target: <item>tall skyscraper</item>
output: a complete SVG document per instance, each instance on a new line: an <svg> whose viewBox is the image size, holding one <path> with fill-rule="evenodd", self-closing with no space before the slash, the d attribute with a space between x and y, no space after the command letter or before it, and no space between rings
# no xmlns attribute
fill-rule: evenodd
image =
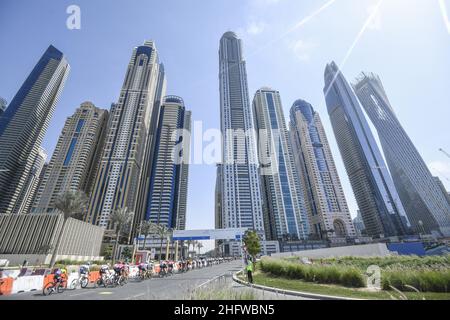
<svg viewBox="0 0 450 320"><path fill-rule="evenodd" d="M265 205L266 237L272 240L291 240L306 239L309 234L309 224L304 202L304 196L294 162L291 143L285 120L283 109L279 92L268 88L262 88L256 92L253 102L253 108L256 128L258 133L258 154L260 155L262 192ZM262 158L262 154L267 155L267 159Z"/></svg>
<svg viewBox="0 0 450 320"><path fill-rule="evenodd" d="M358 209L357 215L353 220L353 224L357 233L359 236L363 236L365 233L365 229L364 222L361 215L361 213Z"/></svg>
<svg viewBox="0 0 450 320"><path fill-rule="evenodd" d="M43 213L56 212L55 202L58 196L68 191L76 191L80 190L89 196L98 170L100 157L104 143L108 118L108 111L96 107L90 102L84 102L75 112L72 116L68 117L63 128L51 159L37 193L35 201L33 205L32 212Z"/></svg>
<svg viewBox="0 0 450 320"><path fill-rule="evenodd" d="M252 110L250 106L249 99L246 69L246 64L243 58L242 43L234 32L226 32L220 40L219 59L219 66L221 129L224 140L222 146L222 210L223 228L245 227L257 231L264 241L265 237L263 214L261 203L261 192L258 171L258 160L256 152L256 139L254 130ZM231 254L239 254L241 250L239 242L231 242Z"/></svg>
<svg viewBox="0 0 450 320"><path fill-rule="evenodd" d="M31 206L34 200L40 181L41 174L44 168L45 162L47 158L47 154L43 148L40 148L38 153L33 164L32 169L25 183L21 193L19 197L20 201L16 202L21 205L17 210L13 210L20 214L26 214L30 212Z"/></svg>
<svg viewBox="0 0 450 320"><path fill-rule="evenodd" d="M142 171L137 194L137 201L135 213L136 217L132 228L133 236L134 237L138 236L139 228L142 221L145 220L147 208L147 200L150 186L153 162L155 157L155 149L157 144L156 137L162 101L162 100L166 93L167 82L163 64L160 62L158 79L154 101L154 105L151 118L150 125L147 136L147 140L142 168Z"/></svg>
<svg viewBox="0 0 450 320"><path fill-rule="evenodd" d="M441 234L450 237L450 206L447 201L446 195L439 187L426 164L396 116L379 77L371 73L363 73L357 80L354 86L355 91L362 105L376 129L395 185L408 217L417 233L421 224L427 233Z"/></svg>
<svg viewBox="0 0 450 320"><path fill-rule="evenodd" d="M368 235L377 238L407 235L410 224L407 217L383 158L368 124L360 104L354 92L334 62L327 65L325 72L325 86L324 90L327 107L333 129L359 208L361 212Z"/></svg>
<svg viewBox="0 0 450 320"><path fill-rule="evenodd" d="M290 130L296 163L301 180L312 233L319 239L330 238L343 238L356 236L355 230L347 204L325 131L319 115L307 101L297 100L293 105L290 111L291 126Z"/></svg>
<svg viewBox="0 0 450 320"><path fill-rule="evenodd" d="M444 194L446 198L446 199L450 206L450 194L447 190L442 181L439 177L433 177L436 182L441 190Z"/></svg>
<svg viewBox="0 0 450 320"><path fill-rule="evenodd" d="M155 150L150 183L150 187L147 200L147 207L145 219L158 224L164 224L169 228L181 230L185 229L186 219L186 206L190 141L191 113L186 110L183 100L179 97L173 96L166 96L161 107L156 137L157 141L157 145Z"/></svg>
<svg viewBox="0 0 450 320"><path fill-rule="evenodd" d="M134 48L128 67L118 103L113 105L110 112L110 117L104 149L99 170L91 197L87 217L87 221L105 228L110 229L110 215L115 209L127 207L130 211L135 212L138 195L138 190L145 151L158 82L159 66L158 55L153 41L147 41L141 46Z"/></svg>
<svg viewBox="0 0 450 320"><path fill-rule="evenodd" d="M19 90L4 113L0 117L0 213L16 213L21 206L23 190L29 177L33 170L33 165L39 152L41 144L68 75L70 68L63 54L53 46L49 46Z"/></svg>
<svg viewBox="0 0 450 320"><path fill-rule="evenodd" d="M0 98L0 117L3 114L7 107L7 101L1 97Z"/></svg>

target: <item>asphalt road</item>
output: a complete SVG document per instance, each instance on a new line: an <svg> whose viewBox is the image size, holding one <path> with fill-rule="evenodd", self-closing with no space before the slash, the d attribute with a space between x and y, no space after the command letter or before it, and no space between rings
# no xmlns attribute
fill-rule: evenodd
<svg viewBox="0 0 450 320"><path fill-rule="evenodd" d="M232 274L242 269L242 261L233 261L231 262L195 270L181 274L176 274L172 276L160 279L156 278L144 281L130 279L128 283L122 287L108 288L95 288L92 283L86 289L68 290L60 294L53 294L49 296L45 296L39 291L20 293L8 296L0 296L0 300L159 300L192 299L194 290L206 289L220 282L220 286L232 290L253 290L260 299L301 299L299 298L275 294L267 292L263 293L258 290L248 288L238 284L232 280Z"/></svg>

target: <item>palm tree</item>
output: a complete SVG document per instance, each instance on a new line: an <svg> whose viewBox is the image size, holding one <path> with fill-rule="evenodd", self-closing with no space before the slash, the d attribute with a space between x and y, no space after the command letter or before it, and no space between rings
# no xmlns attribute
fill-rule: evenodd
<svg viewBox="0 0 450 320"><path fill-rule="evenodd" d="M83 192L79 191L68 191L58 196L55 202L55 206L63 215L64 220L62 227L59 232L58 239L56 245L54 249L50 263L50 267L53 268L56 261L57 253L58 253L64 230L68 219L72 217L79 219L82 219L85 210L87 206L87 197Z"/></svg>
<svg viewBox="0 0 450 320"><path fill-rule="evenodd" d="M172 229L169 228L167 231L166 236L166 259L169 259L170 254L169 249L172 232Z"/></svg>
<svg viewBox="0 0 450 320"><path fill-rule="evenodd" d="M189 259L189 251L191 244L193 241L194 240L187 240L186 243L188 248L187 253Z"/></svg>
<svg viewBox="0 0 450 320"><path fill-rule="evenodd" d="M195 254L195 248L198 242L196 240L192 240L191 243L193 250L191 251L194 251ZM189 251L189 246L188 248L188 253Z"/></svg>
<svg viewBox="0 0 450 320"><path fill-rule="evenodd" d="M169 230L164 224L156 224L155 232L159 237L161 241L160 244L160 251L159 260L162 260L162 252L163 242L166 237Z"/></svg>
<svg viewBox="0 0 450 320"><path fill-rule="evenodd" d="M132 218L133 214L133 212L129 211L127 207L123 207L125 208L119 208L114 211L110 216L110 221L112 225L116 235L116 239L113 250L112 257L112 264L114 265L117 252L117 249L120 238L120 236L125 227L129 224Z"/></svg>
<svg viewBox="0 0 450 320"><path fill-rule="evenodd" d="M145 250L146 246L146 241L149 235L150 235L154 232L155 226L156 225L149 221L142 221L141 224L140 229L140 233L145 236L144 237L143 250Z"/></svg>
<svg viewBox="0 0 450 320"><path fill-rule="evenodd" d="M197 247L199 251L199 256L200 254L201 248L203 248L203 244L201 242L197 242Z"/></svg>

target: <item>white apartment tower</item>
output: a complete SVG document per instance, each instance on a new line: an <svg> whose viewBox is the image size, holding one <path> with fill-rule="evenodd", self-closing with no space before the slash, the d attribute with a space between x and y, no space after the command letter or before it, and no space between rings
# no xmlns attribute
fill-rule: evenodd
<svg viewBox="0 0 450 320"><path fill-rule="evenodd" d="M234 32L226 32L220 40L219 61L219 68L221 129L224 140L222 145L221 186L222 204L221 225L225 228L248 228L256 231L264 241L265 237L260 185L258 173L258 163L256 151L256 139L254 129L252 111L249 100L246 69L246 64L243 58L242 43ZM230 242L230 254L240 254L240 242Z"/></svg>

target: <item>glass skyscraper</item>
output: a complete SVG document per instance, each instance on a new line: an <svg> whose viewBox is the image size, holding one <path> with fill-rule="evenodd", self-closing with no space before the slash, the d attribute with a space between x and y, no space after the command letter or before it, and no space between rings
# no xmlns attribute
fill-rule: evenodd
<svg viewBox="0 0 450 320"><path fill-rule="evenodd" d="M279 92L268 88L262 88L256 92L253 102L253 108L255 120L255 125L258 135L258 153L260 157L262 193L264 202L266 231L267 238L271 240L293 240L306 239L309 234L309 224L304 202L304 196L294 162L291 143L285 120L283 109ZM263 159L263 155L267 155L267 159Z"/></svg>
<svg viewBox="0 0 450 320"><path fill-rule="evenodd" d="M22 188L26 188L29 176L33 174L34 163L38 156L41 145L55 108L67 78L70 68L62 52L52 46L49 46L15 96L4 113L0 116L0 213L20 213L20 208L24 208L21 203L26 200L20 195L27 194Z"/></svg>
<svg viewBox="0 0 450 320"><path fill-rule="evenodd" d="M146 209L145 219L158 224L162 224L169 228L181 230L185 229L189 156L190 140L190 136L185 136L184 133L190 132L191 124L191 112L186 109L183 101L180 97L174 96L166 96L163 100L161 107L158 126L156 136L156 146L155 150Z"/></svg>
<svg viewBox="0 0 450 320"><path fill-rule="evenodd" d="M0 98L0 117L3 114L7 107L7 101L1 97Z"/></svg>
<svg viewBox="0 0 450 320"><path fill-rule="evenodd" d="M363 73L357 80L354 86L355 91L362 105L376 129L395 185L406 212L416 232L421 231L422 225L425 232L439 235L450 236L450 207L447 201L446 196L434 179L428 167L399 121L389 101L381 81L377 75L370 73Z"/></svg>
<svg viewBox="0 0 450 320"><path fill-rule="evenodd" d="M265 239L263 215L261 201L261 192L258 171L258 160L256 152L256 139L254 130L252 110L250 106L247 81L246 66L243 56L241 41L234 32L226 32L220 40L219 61L220 104L221 124L221 129L224 140L222 146L221 185L222 189L221 213L223 228L234 228L245 227L257 231L261 238ZM231 254L240 254L240 242L231 242Z"/></svg>
<svg viewBox="0 0 450 320"><path fill-rule="evenodd" d="M110 230L110 215L115 209L127 207L130 211L135 212L138 195L138 191L149 128L154 106L160 66L155 45L152 41L147 41L141 46L134 48L125 77L118 103L113 105L110 111L110 116L105 144L96 182L91 196L87 218L88 222L101 226Z"/></svg>
<svg viewBox="0 0 450 320"><path fill-rule="evenodd" d="M409 231L410 224L393 182L359 102L354 92L334 62L326 65L325 76L325 85L324 92L328 111L340 152L356 198L368 235L377 238L406 235Z"/></svg>
<svg viewBox="0 0 450 320"><path fill-rule="evenodd" d="M291 108L290 113L290 130L295 160L302 183L308 215L311 227L311 232L316 238L323 239L329 238L333 241L343 241L348 237L355 237L356 233L354 227L332 154L319 114L314 110L311 104L303 100L296 100Z"/></svg>

